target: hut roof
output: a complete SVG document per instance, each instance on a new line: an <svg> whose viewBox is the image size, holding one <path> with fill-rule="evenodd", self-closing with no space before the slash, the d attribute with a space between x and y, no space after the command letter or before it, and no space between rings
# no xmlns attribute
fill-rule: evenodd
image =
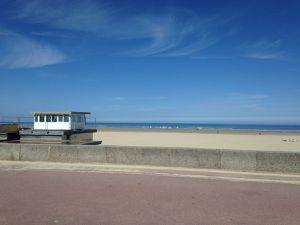
<svg viewBox="0 0 300 225"><path fill-rule="evenodd" d="M33 115L73 115L78 114L76 115L81 114L92 114L89 112L32 112Z"/></svg>

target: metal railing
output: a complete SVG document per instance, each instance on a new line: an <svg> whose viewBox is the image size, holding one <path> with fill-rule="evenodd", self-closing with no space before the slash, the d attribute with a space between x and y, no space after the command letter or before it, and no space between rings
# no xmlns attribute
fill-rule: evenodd
<svg viewBox="0 0 300 225"><path fill-rule="evenodd" d="M33 116L27 117L18 117L4 116L0 116L0 123L8 124L9 123L18 124L18 126L20 129L33 128L34 117Z"/></svg>
<svg viewBox="0 0 300 225"><path fill-rule="evenodd" d="M86 127L93 129L97 129L97 121L96 117L86 117Z"/></svg>

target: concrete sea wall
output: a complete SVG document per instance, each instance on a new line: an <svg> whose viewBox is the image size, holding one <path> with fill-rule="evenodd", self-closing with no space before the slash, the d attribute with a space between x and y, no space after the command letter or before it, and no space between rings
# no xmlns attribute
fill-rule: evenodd
<svg viewBox="0 0 300 225"><path fill-rule="evenodd" d="M300 173L300 152L244 151L231 150L178 148L148 147L103 146L65 145L43 144L16 144L0 143L0 160L32 161L36 161L84 163L107 163L118 164L141 165L196 168L221 169L241 171L273 172L288 173Z"/></svg>

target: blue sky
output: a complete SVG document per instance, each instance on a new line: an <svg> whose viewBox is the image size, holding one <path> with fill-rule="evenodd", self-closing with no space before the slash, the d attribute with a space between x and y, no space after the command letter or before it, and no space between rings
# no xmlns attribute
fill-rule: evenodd
<svg viewBox="0 0 300 225"><path fill-rule="evenodd" d="M36 0L32 1L12 0L0 0L0 85L1 89L0 116L27 116L33 111L90 111L100 121L184 122L243 123L300 123L300 1L180 1L170 0L150 1L136 0L96 1Z"/></svg>

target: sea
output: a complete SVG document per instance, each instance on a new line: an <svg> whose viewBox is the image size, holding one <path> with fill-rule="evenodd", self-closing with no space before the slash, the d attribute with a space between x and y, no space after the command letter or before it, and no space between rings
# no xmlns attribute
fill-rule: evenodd
<svg viewBox="0 0 300 225"><path fill-rule="evenodd" d="M279 131L300 131L300 125L275 125L265 124L267 125L259 124L231 124L203 123L143 123L137 122L133 123L121 122L98 122L96 123L89 123L89 125L105 126L116 127L125 127L148 128L183 128L206 129L222 129L255 130L265 130L272 131L270 130Z"/></svg>
<svg viewBox="0 0 300 225"><path fill-rule="evenodd" d="M181 128L204 129L227 129L250 130L260 130L273 131L271 130L278 131L300 131L300 124L247 124L239 123L241 124L235 123L187 123L179 122L175 123L165 122L105 122L97 121L95 124L94 119L89 118L87 121L87 125L94 126L101 126L120 127L124 127L147 128ZM0 117L0 123L18 123L25 126L33 126L33 117L21 117L18 119L14 119L7 117Z"/></svg>

